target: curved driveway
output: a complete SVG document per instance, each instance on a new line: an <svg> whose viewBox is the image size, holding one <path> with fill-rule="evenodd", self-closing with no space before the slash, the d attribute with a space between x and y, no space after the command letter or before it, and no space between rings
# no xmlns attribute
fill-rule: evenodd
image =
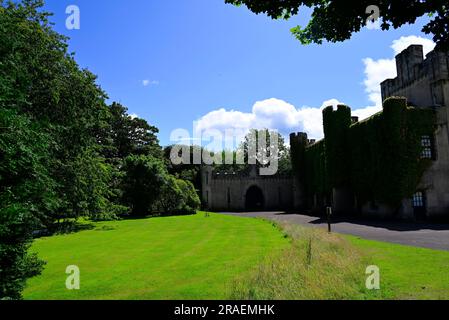
<svg viewBox="0 0 449 320"><path fill-rule="evenodd" d="M382 241L406 245L434 249L445 250L449 251L449 224L429 224L406 222L394 222L367 220L341 219L333 222L332 231L339 233L352 235L367 239ZM323 228L327 228L327 222L321 218L297 214L285 214L281 212L257 212L253 213L222 213L225 214L246 217L259 217L281 222L286 222Z"/></svg>

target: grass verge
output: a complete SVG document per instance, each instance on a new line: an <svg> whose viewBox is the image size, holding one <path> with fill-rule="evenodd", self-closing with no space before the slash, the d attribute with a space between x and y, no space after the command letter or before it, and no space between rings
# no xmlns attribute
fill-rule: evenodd
<svg viewBox="0 0 449 320"><path fill-rule="evenodd" d="M250 273L237 279L232 285L230 299L267 300L298 300L321 299L364 299L376 296L379 293L370 293L364 288L365 282L365 271L368 260L361 251L340 235L330 234L320 229L303 227L295 225L281 224L280 226L291 239L291 246L278 253L269 256L254 270Z"/></svg>
<svg viewBox="0 0 449 320"><path fill-rule="evenodd" d="M364 253L374 265L378 266L380 270L381 280L381 287L382 297L392 299L440 299L449 300L449 252L445 251L414 247L382 242L367 240L352 236L345 236L353 245Z"/></svg>
<svg viewBox="0 0 449 320"><path fill-rule="evenodd" d="M322 229L285 224L281 224L281 227L291 240L291 245L280 253L276 253L269 256L251 272L238 278L232 285L230 298L235 299L301 300L318 299L349 299L353 300L372 299L449 299L449 252L367 240L352 236L329 234ZM373 265L380 268L380 290L366 290L367 267Z"/></svg>

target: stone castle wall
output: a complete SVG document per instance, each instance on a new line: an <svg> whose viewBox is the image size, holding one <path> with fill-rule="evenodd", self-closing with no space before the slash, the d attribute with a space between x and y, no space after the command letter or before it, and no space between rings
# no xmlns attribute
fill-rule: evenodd
<svg viewBox="0 0 449 320"><path fill-rule="evenodd" d="M249 189L254 186L258 188L262 193L264 198L264 205L263 210L287 210L292 209L295 189L293 177L277 176L261 176L256 173L244 176L229 174L218 174L214 172L212 168L208 166L204 166L201 173L202 177L202 196L203 202L209 210L218 211L246 211L246 196Z"/></svg>
<svg viewBox="0 0 449 320"><path fill-rule="evenodd" d="M436 217L449 214L449 111L449 52L431 51L424 60L422 45L412 45L405 50L396 57L397 75L396 79L388 79L381 84L382 94L383 99L393 96L405 96L411 104L419 108L433 108L437 116L437 121L434 142L435 160L430 168L425 173L418 189L424 191L426 195L427 216ZM409 218L413 213L410 200L406 198L403 202L403 217Z"/></svg>

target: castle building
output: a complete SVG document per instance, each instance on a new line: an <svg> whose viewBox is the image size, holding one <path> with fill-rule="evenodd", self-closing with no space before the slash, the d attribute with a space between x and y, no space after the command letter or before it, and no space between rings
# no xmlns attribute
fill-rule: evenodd
<svg viewBox="0 0 449 320"><path fill-rule="evenodd" d="M295 179L290 176L265 176L259 175L254 165L248 174L235 173L214 172L211 166L204 166L202 169L202 201L208 209L215 211L227 212L281 210L288 210L294 208L295 188Z"/></svg>
<svg viewBox="0 0 449 320"><path fill-rule="evenodd" d="M325 139L319 141L309 140L306 133L293 133L290 137L293 167L296 168L294 177L277 176L267 177L257 175L255 171L246 176L215 173L211 167L202 167L202 199L208 209L218 211L275 210L295 209L301 212L322 212L331 205L336 213L407 219L416 219L449 217L449 53L434 50L424 58L422 45L412 45L396 56L397 78L384 80L381 85L384 110L368 119L359 122L357 117L352 117L349 107L339 106L335 111L331 106L323 111Z"/></svg>
<svg viewBox="0 0 449 320"><path fill-rule="evenodd" d="M432 164L423 176L412 199L405 199L403 205L403 213L406 218L410 218L418 212L424 212L425 217L449 216L449 106L449 52L432 51L424 58L422 45L412 45L396 56L397 74L396 79L388 79L381 83L382 99L394 96L401 96L406 97L410 104L419 108L432 108L436 114L436 127L433 136L422 136L423 157L432 158Z"/></svg>

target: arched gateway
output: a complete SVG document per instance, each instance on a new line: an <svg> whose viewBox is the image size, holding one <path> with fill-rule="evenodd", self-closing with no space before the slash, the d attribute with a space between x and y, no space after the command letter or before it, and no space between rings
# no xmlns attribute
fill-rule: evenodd
<svg viewBox="0 0 449 320"><path fill-rule="evenodd" d="M264 210L265 206L265 198L262 191L259 187L254 185L249 188L246 193L245 198L245 209L248 211L260 211Z"/></svg>
<svg viewBox="0 0 449 320"><path fill-rule="evenodd" d="M294 186L294 178L290 175L282 175L266 176L258 175L256 170L252 170L248 173L237 173L215 172L211 166L202 166L202 196L204 207L208 210L220 212L234 212L288 210L294 207L294 192L299 189Z"/></svg>

